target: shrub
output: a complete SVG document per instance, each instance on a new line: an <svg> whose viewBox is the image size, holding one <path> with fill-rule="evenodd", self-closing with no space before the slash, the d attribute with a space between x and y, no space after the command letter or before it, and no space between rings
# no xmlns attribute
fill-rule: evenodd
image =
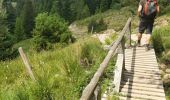
<svg viewBox="0 0 170 100"><path fill-rule="evenodd" d="M88 32L91 32L93 26L93 32L99 32L107 29L107 25L102 18L98 21L97 21L93 19L92 19L88 25Z"/></svg>
<svg viewBox="0 0 170 100"><path fill-rule="evenodd" d="M164 50L162 39L161 35L160 35L159 31L156 30L152 36L152 41L155 51L158 56L160 56Z"/></svg>
<svg viewBox="0 0 170 100"><path fill-rule="evenodd" d="M68 43L70 40L73 41L72 35L70 31L68 29L67 23L62 19L58 16L56 15L50 15L47 13L40 13L36 18L36 23L34 31L33 31L36 43L37 43L37 46L36 46L38 50L45 49L43 50L47 50L49 49L49 45L53 43L59 42L64 43Z"/></svg>

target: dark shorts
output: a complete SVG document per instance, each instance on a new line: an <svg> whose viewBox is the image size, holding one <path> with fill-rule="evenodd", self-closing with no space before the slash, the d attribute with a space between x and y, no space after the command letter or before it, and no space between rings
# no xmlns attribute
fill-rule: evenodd
<svg viewBox="0 0 170 100"><path fill-rule="evenodd" d="M146 34L152 34L153 27L154 21L155 20L146 20L140 19L139 28L139 33L143 34L146 29Z"/></svg>

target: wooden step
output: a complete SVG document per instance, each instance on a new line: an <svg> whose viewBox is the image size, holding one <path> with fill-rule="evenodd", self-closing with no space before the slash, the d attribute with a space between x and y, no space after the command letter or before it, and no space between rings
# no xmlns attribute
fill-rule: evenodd
<svg viewBox="0 0 170 100"><path fill-rule="evenodd" d="M141 99L128 97L119 96L119 100L147 100L145 99Z"/></svg>
<svg viewBox="0 0 170 100"><path fill-rule="evenodd" d="M160 80L162 79L158 76L150 76L142 75L144 76L138 75L134 75L126 73L123 73L124 77L123 75L123 78L131 78L132 80L132 78L145 79L151 79Z"/></svg>
<svg viewBox="0 0 170 100"><path fill-rule="evenodd" d="M149 91L153 92L164 93L164 90L162 89L153 88L148 86L148 87L139 86L131 85L121 85L121 90L122 88L127 89L133 89L143 91Z"/></svg>
<svg viewBox="0 0 170 100"><path fill-rule="evenodd" d="M122 95L129 97L141 99L150 100L166 100L164 95L164 97L162 97L150 95L137 94L133 92L125 93L127 92L121 92Z"/></svg>
<svg viewBox="0 0 170 100"><path fill-rule="evenodd" d="M126 93L139 94L151 96L160 97L165 97L165 94L161 92L162 93L158 92L155 92L142 90L137 90L133 88L122 88L121 91L122 92Z"/></svg>
<svg viewBox="0 0 170 100"><path fill-rule="evenodd" d="M125 71L123 71L131 74L136 74L149 75L160 75L160 73L158 72L148 72L140 70L141 71L135 70L137 71L127 70Z"/></svg>
<svg viewBox="0 0 170 100"><path fill-rule="evenodd" d="M136 67L126 66L125 68L128 70L135 70L133 69L137 70L141 70L150 71L155 71L159 72L159 69L155 67L156 68L149 68L151 67L146 68L145 66L145 68L141 67Z"/></svg>
<svg viewBox="0 0 170 100"><path fill-rule="evenodd" d="M151 69L144 69L136 68L132 68L126 67L125 69L129 71L130 72L134 72L134 71L147 73L154 72L155 73L159 73L161 71L154 69L155 70Z"/></svg>
<svg viewBox="0 0 170 100"><path fill-rule="evenodd" d="M162 84L156 84L158 85L153 84L149 84L141 83L129 82L125 81L121 81L121 85L129 85L133 86L131 85L141 87L151 88L160 89L164 89Z"/></svg>
<svg viewBox="0 0 170 100"><path fill-rule="evenodd" d="M150 79L152 78L161 80L161 77L158 75L145 75L133 74L127 73L123 73L123 76L134 77L139 77L143 78Z"/></svg>
<svg viewBox="0 0 170 100"><path fill-rule="evenodd" d="M126 64L127 66L124 67L133 67L138 68L142 68L149 69L147 68L152 69L159 69L159 67L157 65L153 66L148 66L142 65L144 66L140 65L142 66L138 66Z"/></svg>
<svg viewBox="0 0 170 100"><path fill-rule="evenodd" d="M127 82L139 83L144 84L152 84L156 85L163 84L161 81L156 80L144 79L140 79L140 80L136 78L131 79L125 78L123 79L121 79Z"/></svg>

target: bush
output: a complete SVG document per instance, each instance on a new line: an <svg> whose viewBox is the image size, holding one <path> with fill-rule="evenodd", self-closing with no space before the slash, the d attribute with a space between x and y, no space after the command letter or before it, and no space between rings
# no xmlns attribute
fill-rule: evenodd
<svg viewBox="0 0 170 100"><path fill-rule="evenodd" d="M40 49L46 50L50 49L49 46L50 44L58 42L64 43L68 43L74 41L72 40L73 38L71 33L68 29L68 27L66 22L58 16L54 15L48 15L48 13L40 13L36 18L36 23L34 31L33 31L36 43L37 43L37 50L42 50Z"/></svg>
<svg viewBox="0 0 170 100"><path fill-rule="evenodd" d="M152 41L155 51L158 56L160 56L164 50L162 39L161 35L160 35L159 31L155 31L153 35L152 36Z"/></svg>
<svg viewBox="0 0 170 100"><path fill-rule="evenodd" d="M93 32L99 32L107 29L107 24L105 24L103 19L98 20L100 21L94 21L96 20L92 19L89 24L88 27L88 32L91 32L92 30L92 26L93 28Z"/></svg>

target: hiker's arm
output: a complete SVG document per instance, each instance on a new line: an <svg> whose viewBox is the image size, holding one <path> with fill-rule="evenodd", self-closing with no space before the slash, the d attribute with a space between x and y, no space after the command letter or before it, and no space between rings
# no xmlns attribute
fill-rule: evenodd
<svg viewBox="0 0 170 100"><path fill-rule="evenodd" d="M142 5L139 5L137 13L138 16L142 15L141 14L142 9Z"/></svg>
<svg viewBox="0 0 170 100"><path fill-rule="evenodd" d="M159 14L160 10L159 6L155 7L157 8L157 11Z"/></svg>

